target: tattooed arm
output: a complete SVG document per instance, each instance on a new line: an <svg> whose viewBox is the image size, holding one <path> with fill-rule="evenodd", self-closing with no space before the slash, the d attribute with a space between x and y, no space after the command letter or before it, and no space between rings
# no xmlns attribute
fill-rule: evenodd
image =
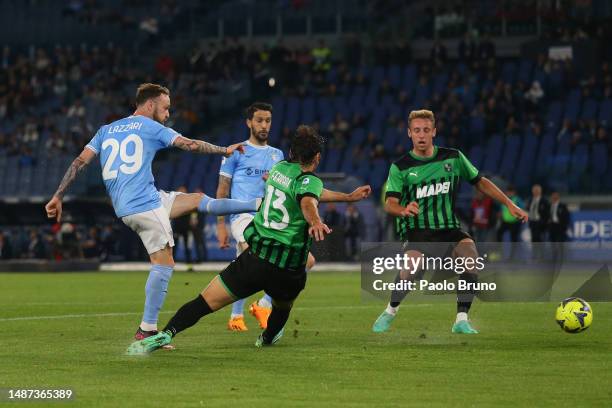
<svg viewBox="0 0 612 408"><path fill-rule="evenodd" d="M183 136L178 136L172 145L183 150L197 153L208 154L220 154L228 157L236 150L242 153L244 152L242 143L235 144L228 147L217 146L210 143L199 140L190 139Z"/></svg>
<svg viewBox="0 0 612 408"><path fill-rule="evenodd" d="M68 188L76 178L79 173L91 162L96 155L94 151L86 147L77 158L70 165L62 179L59 186L52 199L45 206L48 218L56 218L57 222L61 221L62 205L62 200Z"/></svg>
<svg viewBox="0 0 612 408"><path fill-rule="evenodd" d="M229 247L229 237L226 225L224 216L217 216L217 236L219 243L219 248L224 249ZM219 175L219 181L216 196L217 199L222 198L228 198L230 192L232 180L231 178L223 175Z"/></svg>

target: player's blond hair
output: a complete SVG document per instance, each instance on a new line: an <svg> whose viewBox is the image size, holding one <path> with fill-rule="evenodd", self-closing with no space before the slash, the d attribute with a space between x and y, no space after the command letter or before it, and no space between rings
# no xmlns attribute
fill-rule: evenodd
<svg viewBox="0 0 612 408"><path fill-rule="evenodd" d="M169 89L161 85L152 83L143 83L138 86L135 99L136 107L141 105L150 99L156 98L162 94L170 95Z"/></svg>
<svg viewBox="0 0 612 408"><path fill-rule="evenodd" d="M410 127L411 121L414 119L425 119L430 120L432 121L432 125L435 129L435 117L433 112L429 110L423 109L419 110L411 111L408 117L408 127Z"/></svg>

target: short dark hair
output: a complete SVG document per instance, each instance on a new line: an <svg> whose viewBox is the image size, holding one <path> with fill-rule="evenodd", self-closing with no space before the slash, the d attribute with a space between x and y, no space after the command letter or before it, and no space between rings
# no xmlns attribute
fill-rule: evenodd
<svg viewBox="0 0 612 408"><path fill-rule="evenodd" d="M143 83L138 86L136 93L136 107L141 105L150 99L156 98L162 94L170 95L169 89L163 86L157 84L149 83Z"/></svg>
<svg viewBox="0 0 612 408"><path fill-rule="evenodd" d="M314 159L317 153L323 152L324 140L317 132L314 128L306 125L300 125L297 129L291 143L289 155L290 160L299 162L303 164L310 164Z"/></svg>
<svg viewBox="0 0 612 408"><path fill-rule="evenodd" d="M262 102L256 102L252 104L246 109L246 118L250 120L252 120L255 112L260 110L263 111L267 111L271 113L273 112L273 106L270 104Z"/></svg>

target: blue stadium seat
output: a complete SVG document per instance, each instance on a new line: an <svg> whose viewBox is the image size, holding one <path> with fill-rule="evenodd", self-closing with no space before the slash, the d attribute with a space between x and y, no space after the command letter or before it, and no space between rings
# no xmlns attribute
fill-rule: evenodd
<svg viewBox="0 0 612 408"><path fill-rule="evenodd" d="M399 89L401 85L401 70L399 65L393 65L389 66L387 71L386 76L390 83L393 88Z"/></svg>
<svg viewBox="0 0 612 408"><path fill-rule="evenodd" d="M297 127L300 121L300 111L301 109L300 104L300 100L296 97L290 97L287 101L287 108L285 116L285 125L291 129L293 129Z"/></svg>
<svg viewBox="0 0 612 408"><path fill-rule="evenodd" d="M581 118L585 120L591 120L597 118L598 103L595 99L589 98L584 103L581 114Z"/></svg>
<svg viewBox="0 0 612 408"><path fill-rule="evenodd" d="M516 63L515 63L511 61L505 61L502 67L502 72L501 77L504 82L510 84L514 84L517 68Z"/></svg>
<svg viewBox="0 0 612 408"><path fill-rule="evenodd" d="M386 152L393 152L399 140L398 139L398 134L396 128L389 127L385 129L383 138L382 142Z"/></svg>
<svg viewBox="0 0 612 408"><path fill-rule="evenodd" d="M382 159L374 159L371 163L371 173L369 182L375 190L377 197L380 193L380 190L385 182L388 175L389 164L386 160Z"/></svg>
<svg viewBox="0 0 612 408"><path fill-rule="evenodd" d="M600 107L599 117L599 121L602 125L607 127L611 127L612 123L612 99L607 99L602 102L602 103Z"/></svg>
<svg viewBox="0 0 612 408"><path fill-rule="evenodd" d="M549 104L545 125L548 130L556 131L560 127L562 114L563 114L563 107L560 101L554 101Z"/></svg>
<svg viewBox="0 0 612 408"><path fill-rule="evenodd" d="M527 59L522 59L519 66L518 76L517 80L521 81L527 85L531 85L532 77L533 65L532 61Z"/></svg>
<svg viewBox="0 0 612 408"><path fill-rule="evenodd" d="M483 148L479 145L475 145L470 149L468 158L476 168L481 169L483 162L484 157L484 153Z"/></svg>
<svg viewBox="0 0 612 408"><path fill-rule="evenodd" d="M485 128L485 123L484 118L480 116L476 116L472 115L470 118L469 133L472 135L479 136L484 134Z"/></svg>
<svg viewBox="0 0 612 408"><path fill-rule="evenodd" d="M500 163L503 151L503 139L501 135L497 134L492 136L489 140L487 144L483 167L484 171L492 173L497 173L498 167Z"/></svg>
<svg viewBox="0 0 612 408"><path fill-rule="evenodd" d="M433 93L441 95L446 91L448 80L448 74L444 72L434 76L433 87Z"/></svg>
<svg viewBox="0 0 612 408"><path fill-rule="evenodd" d="M413 90L416 83L417 77L417 69L414 64L410 64L403 68L401 83L401 89L405 91L409 94L411 94Z"/></svg>
<svg viewBox="0 0 612 408"><path fill-rule="evenodd" d="M365 129L361 128L355 128L351 133L349 137L348 151L352 153L352 148L361 144L366 138L366 133Z"/></svg>
<svg viewBox="0 0 612 408"><path fill-rule="evenodd" d="M536 154L538 148L539 140L536 136L529 132L523 137L523 142L519 157L518 158L518 164L515 168L515 172L513 182L519 190L523 189L531 185L532 173L534 167Z"/></svg>
<svg viewBox="0 0 612 408"><path fill-rule="evenodd" d="M430 89L429 84L425 85L418 84L416 87L414 99L414 104L418 106L423 106L426 100L428 100L430 96Z"/></svg>
<svg viewBox="0 0 612 408"><path fill-rule="evenodd" d="M608 167L608 163L609 157L608 151L607 144L602 142L592 144L592 155L590 163L592 167L592 172L595 177L600 177L604 175Z"/></svg>
<svg viewBox="0 0 612 408"><path fill-rule="evenodd" d="M384 80L385 76L385 70L383 66L375 66L372 71L371 78L372 84L379 84Z"/></svg>
<svg viewBox="0 0 612 408"><path fill-rule="evenodd" d="M569 119L572 123L576 123L577 118L580 110L580 100L581 98L579 89L573 89L568 95L565 102L565 110L564 119Z"/></svg>
<svg viewBox="0 0 612 408"><path fill-rule="evenodd" d="M522 142L522 137L517 135L513 135L506 137L504 152L499 170L499 174L507 180L511 182L514 180L516 171L516 163L519 156L519 150L521 146Z"/></svg>
<svg viewBox="0 0 612 408"><path fill-rule="evenodd" d="M314 97L306 97L302 102L302 123L307 124L312 124L316 120L315 101Z"/></svg>

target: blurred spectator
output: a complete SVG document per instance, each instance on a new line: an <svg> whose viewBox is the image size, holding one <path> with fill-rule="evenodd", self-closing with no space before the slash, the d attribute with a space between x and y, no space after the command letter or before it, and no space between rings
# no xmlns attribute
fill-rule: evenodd
<svg viewBox="0 0 612 408"><path fill-rule="evenodd" d="M317 47L313 48L312 54L314 61L314 71L318 71L327 72L331 67L331 51L323 39L320 39Z"/></svg>
<svg viewBox="0 0 612 408"><path fill-rule="evenodd" d="M348 243L348 254L353 259L358 255L358 244L361 238L362 230L364 223L362 216L353 203L349 203L346 208L344 216L345 238Z"/></svg>
<svg viewBox="0 0 612 408"><path fill-rule="evenodd" d="M172 219L175 244L174 248L174 252L175 258L178 245L179 239L182 239L185 250L185 257L188 264L192 262L191 252L189 246L189 234L191 229L190 222L191 214L186 214ZM179 186L176 191L182 193L187 193L187 189L186 186Z"/></svg>
<svg viewBox="0 0 612 408"><path fill-rule="evenodd" d="M342 219L341 215L337 210L335 203L327 203L324 215L324 223L329 227L333 229L342 225Z"/></svg>
<svg viewBox="0 0 612 408"><path fill-rule="evenodd" d="M70 118L84 118L86 114L86 110L82 103L81 99L77 99L68 109L67 113L67 117Z"/></svg>
<svg viewBox="0 0 612 408"><path fill-rule="evenodd" d="M440 41L436 40L431 50L430 55L430 60L433 64L437 66L441 66L445 64L447 60L447 50L445 46Z"/></svg>
<svg viewBox="0 0 612 408"><path fill-rule="evenodd" d="M206 215L205 213L197 211L190 214L189 227L193 237L196 252L197 262L202 262L206 261L208 257L207 253L207 249L205 241ZM198 193L204 193L201 189L198 188L193 192Z"/></svg>
<svg viewBox="0 0 612 408"><path fill-rule="evenodd" d="M31 259L47 259L46 253L45 246L37 230L33 230L30 231L28 247L27 252L27 257Z"/></svg>
<svg viewBox="0 0 612 408"><path fill-rule="evenodd" d="M496 54L495 45L491 39L489 35L484 35L481 40L478 46L478 57L482 60L487 60L495 58Z"/></svg>
<svg viewBox="0 0 612 408"><path fill-rule="evenodd" d="M85 258L99 258L101 254L101 250L102 246L100 240L100 236L99 231L97 227L89 227L88 234L82 244L83 254Z"/></svg>
<svg viewBox="0 0 612 408"><path fill-rule="evenodd" d="M521 226L521 222L511 214L507 206L503 205L501 207L501 223L497 231L497 241L502 242L506 231L510 231L510 242L519 242L519 237ZM507 189L506 194L514 204L521 208L522 208L522 202L513 186L509 186Z"/></svg>
<svg viewBox="0 0 612 408"><path fill-rule="evenodd" d="M540 102L544 96L544 91L541 86L540 82L536 80L532 84L529 90L524 95L526 100L531 104L531 108L538 110Z"/></svg>
<svg viewBox="0 0 612 408"><path fill-rule="evenodd" d="M476 56L476 52L477 48L475 43L472 37L469 33L466 33L458 45L458 55L460 60L467 63L471 62Z"/></svg>
<svg viewBox="0 0 612 408"><path fill-rule="evenodd" d="M560 141L564 139L570 139L571 137L572 130L571 121L567 118L563 120L561 129L557 135L557 141Z"/></svg>
<svg viewBox="0 0 612 408"><path fill-rule="evenodd" d="M559 192L551 192L550 213L549 222L548 224L551 242L564 242L568 240L567 230L570 222L570 215L566 205L561 202Z"/></svg>
<svg viewBox="0 0 612 408"><path fill-rule="evenodd" d="M74 224L69 222L69 218L66 214L64 217L66 221L62 223L58 235L58 239L60 254L62 259L82 259L83 257L82 249L80 243Z"/></svg>
<svg viewBox="0 0 612 408"><path fill-rule="evenodd" d="M478 190L476 190L474 198L472 199L471 208L471 229L476 242L488 242L491 229L492 212L493 204L491 199Z"/></svg>
<svg viewBox="0 0 612 408"><path fill-rule="evenodd" d="M538 243L544 241L544 236L546 232L550 210L549 204L545 197L542 196L542 187L538 184L532 185L532 195L527 204L526 209L528 210L529 220L529 226L531 234L531 242ZM536 245L533 249L535 259L542 259L541 247Z"/></svg>
<svg viewBox="0 0 612 408"><path fill-rule="evenodd" d="M11 243L7 236L2 232L0 230L0 259L4 260L11 259L13 256L13 251Z"/></svg>

